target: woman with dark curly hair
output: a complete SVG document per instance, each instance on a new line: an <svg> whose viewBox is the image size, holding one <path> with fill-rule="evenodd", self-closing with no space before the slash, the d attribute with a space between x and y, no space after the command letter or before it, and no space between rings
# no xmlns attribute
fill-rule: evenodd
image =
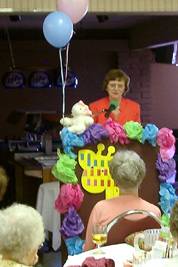
<svg viewBox="0 0 178 267"><path fill-rule="evenodd" d="M126 73L119 69L111 69L106 75L103 84L103 90L106 92L107 96L101 99L96 101L89 104L89 107L92 112L93 115L99 113L101 113L95 116L94 117L94 122L103 125L104 123L108 118L108 117L105 117L105 113L100 111L108 109L110 105L111 101L115 101L117 107L110 113L109 118L110 116L114 122L117 122L122 125L131 120L135 121L140 123L140 108L139 104L129 99L122 97L129 91L129 87L130 79Z"/></svg>

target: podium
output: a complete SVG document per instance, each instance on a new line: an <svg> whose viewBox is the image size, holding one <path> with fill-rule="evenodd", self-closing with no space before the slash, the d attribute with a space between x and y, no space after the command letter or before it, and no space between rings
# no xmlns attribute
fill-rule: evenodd
<svg viewBox="0 0 178 267"><path fill-rule="evenodd" d="M158 178L159 173L156 169L156 163L158 155L159 150L159 146L153 147L146 141L144 145L136 140L132 140L129 144L122 145L119 143L113 144L107 139L103 139L100 143L104 144L105 148L102 152L102 155L107 155L109 146L113 146L115 148L115 152L126 149L128 150L132 150L139 154L141 158L142 158L146 165L146 175L141 184L139 190L139 196L145 200L158 206L159 198L159 190L160 182ZM79 183L84 194L83 202L81 208L76 213L80 216L85 227L85 229L80 236L83 239L85 239L85 234L90 213L94 205L99 201L105 198L105 191L97 194L90 193L85 190L82 186L81 179L83 170L79 164L77 157L76 173ZM98 143L95 145L87 145L81 148L75 148L74 153L78 155L80 150L87 149L91 150L97 154L98 148L97 149ZM62 244L61 248L62 256L62 264L64 264L67 258L67 248L63 239L62 240ZM62 221L64 217L62 213Z"/></svg>

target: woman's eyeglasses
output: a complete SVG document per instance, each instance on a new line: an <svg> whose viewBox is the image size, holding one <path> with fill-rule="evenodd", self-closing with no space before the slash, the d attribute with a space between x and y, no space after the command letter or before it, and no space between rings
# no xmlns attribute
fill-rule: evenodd
<svg viewBox="0 0 178 267"><path fill-rule="evenodd" d="M119 83L108 83L108 85L110 88L111 89L124 89L125 88L125 84Z"/></svg>

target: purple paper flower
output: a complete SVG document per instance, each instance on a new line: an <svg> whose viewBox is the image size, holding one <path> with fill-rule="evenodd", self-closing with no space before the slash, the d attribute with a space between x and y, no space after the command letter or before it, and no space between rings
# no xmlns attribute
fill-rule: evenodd
<svg viewBox="0 0 178 267"><path fill-rule="evenodd" d="M164 182L176 172L175 170L176 168L176 163L174 159L172 158L168 160L164 161L162 159L160 153L158 153L158 158L156 162L156 169L160 172L159 177L160 181L163 182Z"/></svg>
<svg viewBox="0 0 178 267"><path fill-rule="evenodd" d="M95 144L101 141L103 137L104 138L108 138L109 137L109 133L105 130L104 129L99 123L95 123L93 124L87 129L85 131L82 135L83 136L85 145L88 144Z"/></svg>
<svg viewBox="0 0 178 267"><path fill-rule="evenodd" d="M75 211L74 205L69 208L68 214L66 214L63 220L63 223L61 228L60 231L61 234L64 239L69 238L75 236L77 236L83 232L84 228L84 226L81 219L77 213Z"/></svg>

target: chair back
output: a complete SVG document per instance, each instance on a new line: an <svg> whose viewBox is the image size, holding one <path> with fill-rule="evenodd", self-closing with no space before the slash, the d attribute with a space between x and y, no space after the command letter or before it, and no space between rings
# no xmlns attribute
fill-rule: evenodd
<svg viewBox="0 0 178 267"><path fill-rule="evenodd" d="M135 232L136 232L148 229L156 229L164 227L164 226L160 219L152 212L150 212L142 210L131 210L121 214L113 220L108 224L108 236L107 243L104 245L110 245L114 244L125 243L125 238L131 234ZM129 219L124 217L129 216ZM134 215L134 219L133 217L132 215Z"/></svg>

